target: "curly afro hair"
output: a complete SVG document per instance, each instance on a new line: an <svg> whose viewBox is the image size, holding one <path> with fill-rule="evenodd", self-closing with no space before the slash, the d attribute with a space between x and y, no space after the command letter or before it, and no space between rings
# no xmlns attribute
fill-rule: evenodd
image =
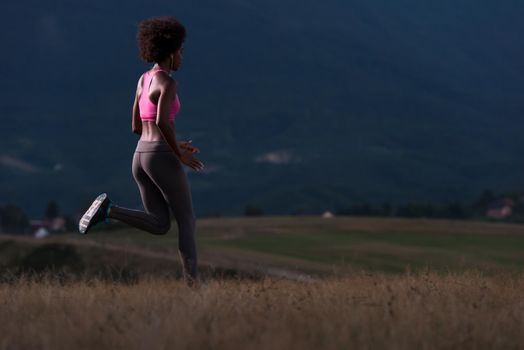
<svg viewBox="0 0 524 350"><path fill-rule="evenodd" d="M137 40L140 57L147 62L160 62L166 58L181 47L185 39L186 33L185 27L175 18L171 16L162 16L143 20L138 26Z"/></svg>

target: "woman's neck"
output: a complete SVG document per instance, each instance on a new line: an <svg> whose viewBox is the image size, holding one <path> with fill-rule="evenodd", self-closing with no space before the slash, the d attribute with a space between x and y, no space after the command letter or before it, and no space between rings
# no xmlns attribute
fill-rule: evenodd
<svg viewBox="0 0 524 350"><path fill-rule="evenodd" d="M169 74L171 70L168 64L161 64L155 63L155 64L152 69L161 69L168 72Z"/></svg>

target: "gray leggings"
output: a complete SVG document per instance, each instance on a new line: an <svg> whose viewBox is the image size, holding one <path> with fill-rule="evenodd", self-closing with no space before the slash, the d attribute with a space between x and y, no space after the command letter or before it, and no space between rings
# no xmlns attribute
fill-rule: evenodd
<svg viewBox="0 0 524 350"><path fill-rule="evenodd" d="M184 279L197 279L197 257L195 239L195 218L189 184L183 165L165 141L144 141L140 140L134 154L132 166L132 172L140 191L142 201L145 211L134 210L117 206L113 206L110 211L110 218L124 222L132 226L156 235L162 235L168 232L171 225L169 208L171 208L178 227L178 245L179 253L183 266Z"/></svg>

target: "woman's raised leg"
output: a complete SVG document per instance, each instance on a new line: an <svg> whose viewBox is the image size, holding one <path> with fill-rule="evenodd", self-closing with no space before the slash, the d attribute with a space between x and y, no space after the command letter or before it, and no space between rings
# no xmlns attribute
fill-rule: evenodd
<svg viewBox="0 0 524 350"><path fill-rule="evenodd" d="M133 159L132 172L139 189L145 210L145 212L121 207L113 204L109 211L109 217L124 222L129 225L156 235L161 235L167 233L170 228L170 216L168 204L164 198L162 193L153 181L144 170L142 166L142 158L150 153L143 153L135 152Z"/></svg>

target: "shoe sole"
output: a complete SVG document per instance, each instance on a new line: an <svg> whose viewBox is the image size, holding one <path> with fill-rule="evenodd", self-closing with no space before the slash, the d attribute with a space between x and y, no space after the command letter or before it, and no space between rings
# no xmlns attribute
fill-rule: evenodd
<svg viewBox="0 0 524 350"><path fill-rule="evenodd" d="M90 207L85 213L82 217L79 222L79 231L82 235L87 233L87 229L92 219L104 201L107 197L107 193L103 193L96 198Z"/></svg>

